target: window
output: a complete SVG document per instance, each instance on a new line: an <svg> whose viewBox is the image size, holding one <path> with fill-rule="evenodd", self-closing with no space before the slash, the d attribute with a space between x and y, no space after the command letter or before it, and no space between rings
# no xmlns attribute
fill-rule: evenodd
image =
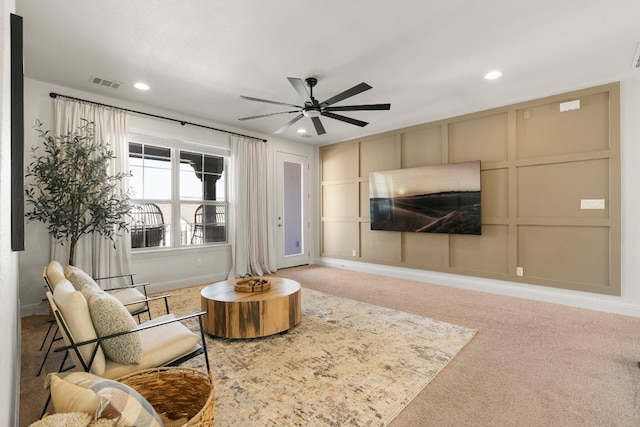
<svg viewBox="0 0 640 427"><path fill-rule="evenodd" d="M226 241L226 216L224 166L224 158L205 154L184 151L180 151L180 218L191 218L192 222L186 221L187 234L183 240L182 244L200 244Z"/></svg>
<svg viewBox="0 0 640 427"><path fill-rule="evenodd" d="M175 247L219 243L225 243L227 238L226 157L222 155L183 149L176 147L167 147L137 142L129 142L129 164L132 175L130 182L132 188L134 208L131 229L132 248L167 247Z"/></svg>

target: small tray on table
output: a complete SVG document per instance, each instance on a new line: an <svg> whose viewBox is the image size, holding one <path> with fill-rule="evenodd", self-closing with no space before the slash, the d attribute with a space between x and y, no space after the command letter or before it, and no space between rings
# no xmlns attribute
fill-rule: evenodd
<svg viewBox="0 0 640 427"><path fill-rule="evenodd" d="M261 277L244 277L235 280L234 287L235 291L242 292L258 292L267 290L271 288L271 283L268 279Z"/></svg>

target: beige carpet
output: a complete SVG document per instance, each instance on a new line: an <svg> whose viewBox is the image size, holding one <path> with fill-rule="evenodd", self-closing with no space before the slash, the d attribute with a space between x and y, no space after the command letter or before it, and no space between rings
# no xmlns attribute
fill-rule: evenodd
<svg viewBox="0 0 640 427"><path fill-rule="evenodd" d="M394 418L388 427L453 426L581 426L640 426L640 318L613 314L480 292L318 266L280 270L277 275L299 281L307 288L479 330L469 344ZM21 414L38 413L44 400L41 390L42 379L34 377L43 356L37 350L45 331L45 317L23 318L23 333ZM51 360L46 367L57 370L57 363ZM21 425L28 425L25 418L21 418Z"/></svg>
<svg viewBox="0 0 640 427"><path fill-rule="evenodd" d="M207 338L216 389L216 426L386 426L435 376L475 334L474 330L399 311L355 301L308 289L302 289L302 321L286 334L250 340L228 340ZM171 310L179 315L199 310L201 286L172 292ZM186 366L205 368L201 357L188 362ZM32 396L27 390L23 390L23 397Z"/></svg>

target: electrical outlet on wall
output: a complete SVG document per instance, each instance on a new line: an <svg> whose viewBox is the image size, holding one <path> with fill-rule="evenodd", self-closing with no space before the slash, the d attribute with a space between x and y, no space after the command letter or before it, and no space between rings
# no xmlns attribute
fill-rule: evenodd
<svg viewBox="0 0 640 427"><path fill-rule="evenodd" d="M356 251L354 248L352 251L352 256L356 256Z"/></svg>
<svg viewBox="0 0 640 427"><path fill-rule="evenodd" d="M518 267L517 266L516 271L517 276L523 276L523 267Z"/></svg>
<svg viewBox="0 0 640 427"><path fill-rule="evenodd" d="M196 267L202 267L202 261L199 257L197 260L196 258Z"/></svg>

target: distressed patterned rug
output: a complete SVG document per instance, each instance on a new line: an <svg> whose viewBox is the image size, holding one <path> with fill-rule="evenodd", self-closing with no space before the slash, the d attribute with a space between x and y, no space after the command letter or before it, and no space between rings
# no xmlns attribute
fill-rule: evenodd
<svg viewBox="0 0 640 427"><path fill-rule="evenodd" d="M383 426L389 423L473 337L475 330L302 288L302 321L286 334L248 340L235 340L207 338L210 362L215 375L216 423L218 427L239 426ZM199 302L199 291L202 287L190 288L191 311ZM200 356L189 365L203 370L204 365Z"/></svg>

